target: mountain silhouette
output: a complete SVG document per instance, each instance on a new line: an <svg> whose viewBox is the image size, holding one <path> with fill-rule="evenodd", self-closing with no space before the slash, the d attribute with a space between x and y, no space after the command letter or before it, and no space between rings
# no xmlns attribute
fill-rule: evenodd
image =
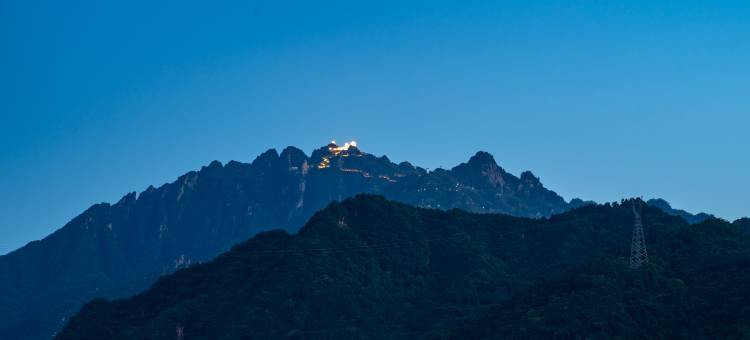
<svg viewBox="0 0 750 340"><path fill-rule="evenodd" d="M0 257L0 332L4 339L46 339L52 336L83 303L95 297L125 297L145 289L162 275L193 264L206 261L260 232L278 228L293 233L317 211L333 201L339 201L360 193L373 193L416 206L443 209L459 208L471 212L500 213L530 217L543 217L569 210L569 204L560 196L542 186L538 179L529 173L518 178L504 171L487 152L479 152L467 162L449 170L428 171L405 162L396 165L385 156L379 157L364 152L354 145L340 146L332 144L315 150L308 156L298 148L287 147L279 154L274 148L262 153L251 164L233 161L225 164L215 161L197 171L188 172L171 183L128 194L114 204L104 203L94 205L47 237Z"/></svg>
<svg viewBox="0 0 750 340"><path fill-rule="evenodd" d="M693 214L681 209L673 209L670 203L663 199L658 198L656 199L651 199L647 201L648 205L658 208L667 213L671 215L682 217L684 219L689 223L698 223L714 217L714 216L709 214L703 213Z"/></svg>

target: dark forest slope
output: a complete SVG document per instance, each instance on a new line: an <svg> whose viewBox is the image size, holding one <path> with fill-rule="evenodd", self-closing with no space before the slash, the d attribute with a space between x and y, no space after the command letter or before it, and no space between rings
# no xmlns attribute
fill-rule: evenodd
<svg viewBox="0 0 750 340"><path fill-rule="evenodd" d="M697 334L737 334L743 317L729 317L748 294L747 287L735 283L749 253L746 231L716 219L690 226L683 220L646 206L643 214L653 264L635 273L625 267L633 218L630 203L598 206L590 205L547 219L537 220L499 215L477 215L456 210L446 211L419 209L375 196L360 196L331 205L314 216L296 236L280 231L262 233L209 263L196 265L160 279L151 289L134 297L117 301L96 300L90 303L65 327L58 339L172 339L180 331L186 339L249 338L380 338L515 337L549 335L542 330L530 329L523 323L559 317L572 319L569 334L620 334L631 337L648 318L639 318L608 305L647 305L653 315L674 321L700 306L713 307L717 316L694 316L695 326L684 331ZM644 325L643 335L674 335L677 330ZM623 315L625 319L613 329L598 330L581 327L607 327ZM619 296L602 296L616 287ZM725 289L723 293L708 294L713 287ZM720 314L724 318L721 325L711 324ZM697 292L699 301L684 300ZM729 298L733 299L726 309L720 306ZM581 317L596 318L594 326ZM703 280L688 273L703 272ZM687 294L675 300L667 294ZM611 309L613 313L601 313L597 308ZM539 305L537 312L523 307ZM722 333L713 332L716 327L727 330ZM697 305L679 306L680 301ZM503 328L492 323L501 319ZM676 322L663 325L676 328Z"/></svg>
<svg viewBox="0 0 750 340"><path fill-rule="evenodd" d="M637 272L627 267L624 262L606 258L596 259L555 279L542 281L516 294L508 301L494 307L484 316L467 322L452 335L457 339L536 338L574 338L582 334L592 338L661 338L714 339L729 338L744 339L750 336L750 256L750 240L745 228L715 219L688 226L651 229L650 237L651 263Z"/></svg>

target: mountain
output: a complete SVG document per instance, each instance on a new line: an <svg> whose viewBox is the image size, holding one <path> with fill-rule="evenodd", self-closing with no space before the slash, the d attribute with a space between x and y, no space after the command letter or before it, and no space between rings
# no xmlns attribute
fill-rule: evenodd
<svg viewBox="0 0 750 340"><path fill-rule="evenodd" d="M686 211L672 208L669 202L663 199L658 198L656 199L649 199L647 202L648 205L658 208L667 213L674 216L678 216L683 218L689 223L698 223L715 217L709 214L704 213L692 214Z"/></svg>
<svg viewBox="0 0 750 340"><path fill-rule="evenodd" d="M428 171L405 162L396 165L385 156L379 157L363 152L352 143L341 146L332 143L316 150L309 156L297 148L287 147L280 153L272 149L261 154L250 164L232 161L224 165L216 161L197 171L192 171L158 188L150 187L139 194L130 193L114 204L96 204L47 237L0 257L0 334L3 339L45 339L50 337L87 301L97 296L112 298L129 296L146 288L162 275L190 265L208 260L259 232L280 228L293 233L316 212L334 200L341 200L359 193L374 193L413 205L443 209L458 208L474 212L501 213L530 217L543 217L569 210L569 205L561 197L544 187L536 176L527 171L517 177L503 170L489 153L479 152L468 161L449 170Z"/></svg>
<svg viewBox="0 0 750 340"><path fill-rule="evenodd" d="M627 267L633 217L630 200L621 204L589 205L546 219L531 219L492 214L473 214L457 210L442 211L412 207L376 196L362 195L330 205L318 213L294 236L280 230L261 233L208 263L199 264L163 277L148 290L131 298L111 301L98 299L87 304L64 328L56 339L239 339L305 339L496 338L647 337L719 338L748 335L750 289L747 285L750 274L743 269L750 263L750 238L746 230L715 218L695 225L646 205L643 216L651 262L637 271Z"/></svg>

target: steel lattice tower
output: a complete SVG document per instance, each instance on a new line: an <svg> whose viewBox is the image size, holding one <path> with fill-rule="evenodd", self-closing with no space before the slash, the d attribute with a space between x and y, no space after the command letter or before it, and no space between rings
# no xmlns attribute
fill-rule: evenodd
<svg viewBox="0 0 750 340"><path fill-rule="evenodd" d="M636 269L640 268L643 264L648 262L648 256L646 247L641 214L641 201L637 199L633 201L632 209L634 214L634 224L631 247L630 264L631 268Z"/></svg>

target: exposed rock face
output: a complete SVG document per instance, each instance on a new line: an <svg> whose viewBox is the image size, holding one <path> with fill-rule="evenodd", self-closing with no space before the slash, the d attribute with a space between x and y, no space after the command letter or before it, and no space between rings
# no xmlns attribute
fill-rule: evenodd
<svg viewBox="0 0 750 340"><path fill-rule="evenodd" d="M504 189L506 183L506 177L512 177L508 179L516 179L511 175L507 174L504 170L497 165L492 155L486 152L478 152L466 163L461 164L453 168L452 171L455 175L462 178L466 183L478 188L488 187Z"/></svg>
<svg viewBox="0 0 750 340"><path fill-rule="evenodd" d="M216 160L199 171L192 171L158 188L150 187L138 195L132 192L113 205L104 203L93 206L51 235L0 258L0 332L4 339L47 339L64 324L66 317L76 312L83 303L96 296L113 297L127 296L148 287L158 276L193 263L205 261L260 232L279 228L294 232L316 212L332 201L345 199L359 193L373 193L418 206L445 209L458 208L469 211L501 213L529 217L547 216L568 210L570 206L560 196L544 188L530 172L518 178L504 171L489 153L479 152L467 162L449 170L440 169L430 172L406 162L395 164L384 156L378 158L351 145L347 150L332 151L328 146L315 150L310 157L297 148L287 147L280 153L272 149L261 154L250 164L233 161L223 165Z"/></svg>

